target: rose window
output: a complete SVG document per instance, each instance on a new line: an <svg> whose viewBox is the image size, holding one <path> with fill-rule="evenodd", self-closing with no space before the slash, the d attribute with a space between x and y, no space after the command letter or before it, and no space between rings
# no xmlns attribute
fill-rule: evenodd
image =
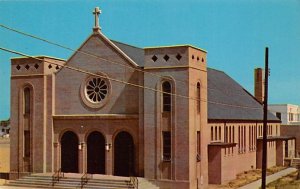
<svg viewBox="0 0 300 189"><path fill-rule="evenodd" d="M105 99L108 93L108 86L105 80L101 78L91 78L86 84L86 94L88 98L91 102L98 103Z"/></svg>

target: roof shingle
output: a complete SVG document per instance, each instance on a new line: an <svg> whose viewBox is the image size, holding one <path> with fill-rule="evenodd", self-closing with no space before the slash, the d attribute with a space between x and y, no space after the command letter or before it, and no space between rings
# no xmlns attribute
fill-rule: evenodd
<svg viewBox="0 0 300 189"><path fill-rule="evenodd" d="M263 107L253 96L234 80L226 74L224 72L209 68L208 69L208 115L208 119L234 120L263 120ZM273 113L268 112L268 120L279 121L277 117L272 114Z"/></svg>

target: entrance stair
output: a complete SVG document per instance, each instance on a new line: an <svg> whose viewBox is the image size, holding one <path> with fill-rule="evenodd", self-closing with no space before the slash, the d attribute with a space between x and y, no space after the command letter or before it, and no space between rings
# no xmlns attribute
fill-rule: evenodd
<svg viewBox="0 0 300 189"><path fill-rule="evenodd" d="M64 189L73 188L96 189L135 189L135 188L129 177L122 177L107 175L100 175L94 174L86 181L84 185L82 185L82 178L83 174L64 173L64 176L57 182L53 186L52 179L52 173L45 173L43 174L33 174L21 178L16 180L12 180L6 185L16 187L39 188L47 188ZM138 189L158 189L160 188L150 182L144 178L138 178Z"/></svg>
<svg viewBox="0 0 300 189"><path fill-rule="evenodd" d="M294 158L292 159L291 160L291 167L294 167L299 169L300 167L300 158Z"/></svg>

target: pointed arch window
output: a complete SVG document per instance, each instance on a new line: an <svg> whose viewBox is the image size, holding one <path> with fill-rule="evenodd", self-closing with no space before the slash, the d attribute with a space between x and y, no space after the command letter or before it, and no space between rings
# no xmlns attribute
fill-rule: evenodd
<svg viewBox="0 0 300 189"><path fill-rule="evenodd" d="M162 85L163 97L163 112L170 112L171 110L171 86L170 82L166 81L165 82L164 81Z"/></svg>

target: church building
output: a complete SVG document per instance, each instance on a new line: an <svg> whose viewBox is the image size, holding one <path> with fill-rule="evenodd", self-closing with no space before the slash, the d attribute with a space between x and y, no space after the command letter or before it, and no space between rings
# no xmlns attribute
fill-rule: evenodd
<svg viewBox="0 0 300 189"><path fill-rule="evenodd" d="M161 188L184 189L206 188L210 184L222 184L235 178L236 174L251 169L261 168L262 144L262 123L263 117L262 104L241 86L224 72L207 67L207 51L191 45L180 45L140 48L109 39L102 33L98 20L100 11L97 7L94 12L95 24L92 33L73 54L68 60L44 56L12 58L11 63L11 169L20 172L49 173L61 169L61 172L103 174L110 175L144 177ZM285 145L294 146L293 140L280 136L280 120L269 112L268 119L268 166L283 165ZM16 177L12 171L11 178Z"/></svg>

